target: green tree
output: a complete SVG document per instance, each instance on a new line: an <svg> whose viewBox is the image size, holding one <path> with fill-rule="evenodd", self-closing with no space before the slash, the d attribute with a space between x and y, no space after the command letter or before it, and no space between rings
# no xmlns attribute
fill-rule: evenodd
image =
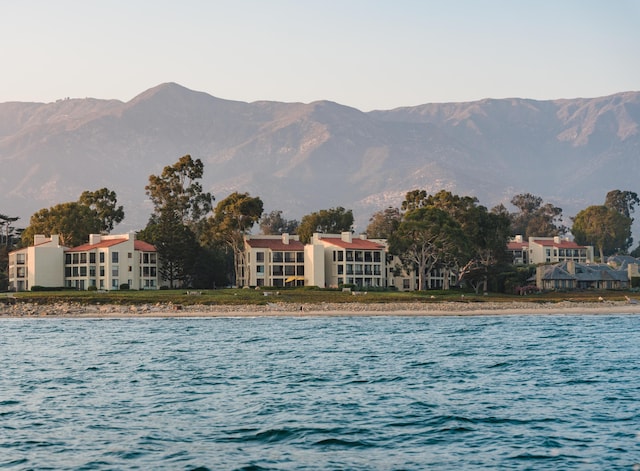
<svg viewBox="0 0 640 471"><path fill-rule="evenodd" d="M375 212L369 220L369 223L366 229L367 237L371 239L388 239L397 229L402 219L402 218L399 208L387 207L386 209Z"/></svg>
<svg viewBox="0 0 640 471"><path fill-rule="evenodd" d="M200 247L197 240L196 236L190 228L182 223L177 213L166 210L157 217L153 217L144 229L137 234L137 238L153 244L157 251L158 256L161 262L158 269L161 279L168 282L170 289L179 286L189 286L196 275L195 267Z"/></svg>
<svg viewBox="0 0 640 471"><path fill-rule="evenodd" d="M102 222L97 213L88 206L75 202L59 204L47 209L42 209L31 216L29 225L22 233L23 244L28 245L32 244L35 234L41 234L47 236L59 233L62 245L72 247L77 246L87 242L89 234L99 233L102 227Z"/></svg>
<svg viewBox="0 0 640 471"><path fill-rule="evenodd" d="M623 215L630 218L635 209L635 206L640 204L640 199L636 193L630 191L612 190L607 193L605 200L605 206L611 209L614 209Z"/></svg>
<svg viewBox="0 0 640 471"><path fill-rule="evenodd" d="M600 257L600 261L604 262L605 255L610 255L625 250L631 231L631 218L625 216L616 210L603 205L601 206L591 206L579 212L573 220L573 225L571 231L576 242L583 245L591 245L597 247Z"/></svg>
<svg viewBox="0 0 640 471"><path fill-rule="evenodd" d="M112 231L115 225L121 222L124 218L124 211L123 206L117 206L117 196L115 192L105 187L95 191L84 191L81 195L78 202L88 207L96 212L101 221L101 232L108 233Z"/></svg>
<svg viewBox="0 0 640 471"><path fill-rule="evenodd" d="M145 188L147 194L150 198L154 206L154 211L157 215L167 211L173 211L178 215L182 224L195 225L205 217L211 210L214 198L210 193L204 192L199 180L203 178L204 166L200 159L193 160L190 155L184 155L173 166L165 166L160 176L153 175L149 176L149 183Z"/></svg>
<svg viewBox="0 0 640 471"><path fill-rule="evenodd" d="M624 216L629 218L632 225L634 220L632 216L636 205L640 203L640 199L635 192L627 191L613 190L607 193L605 201L605 206L609 208L617 211ZM633 239L630 233L628 240L625 243L624 251L628 250L633 244Z"/></svg>
<svg viewBox="0 0 640 471"><path fill-rule="evenodd" d="M437 208L443 210L460 225L465 238L459 240L458 256L450 259L453 265L449 267L457 276L459 281L465 280L478 292L481 285L487 291L488 277L491 269L506 261L506 248L510 233L510 221L508 215L503 211L489 212L486 207L480 205L476 197L455 195L448 191L442 190L437 193L424 199L425 206Z"/></svg>
<svg viewBox="0 0 640 471"><path fill-rule="evenodd" d="M352 210L346 210L342 207L335 207L337 208L325 209L304 216L302 219L298 228L298 235L301 242L305 244L310 242L314 232L322 233L337 234L351 230L354 220Z"/></svg>
<svg viewBox="0 0 640 471"><path fill-rule="evenodd" d="M164 167L162 175L149 175L149 184L144 188L154 205L154 211L146 228L139 233L138 237L156 246L161 267L160 272L162 279L169 282L171 287L179 284L188 286L196 279L201 279L196 272L196 261L201 248L198 240L201 236L206 215L210 212L213 199L211 194L203 191L200 181L204 172L204 165L200 159L193 160L190 155L184 155L173 165Z"/></svg>
<svg viewBox="0 0 640 471"><path fill-rule="evenodd" d="M14 239L17 229L12 225L21 218L8 216L4 214L0 214L0 245L3 245L7 248L11 248L13 245Z"/></svg>
<svg viewBox="0 0 640 471"><path fill-rule="evenodd" d="M275 235L287 233L290 234L295 234L299 225L299 221L295 220L288 220L282 217L282 210L275 210L265 214L261 218L259 224L261 233L265 235Z"/></svg>
<svg viewBox="0 0 640 471"><path fill-rule="evenodd" d="M567 229L562 223L562 209L549 203L543 205L543 199L528 193L515 195L510 203L520 211L511 214L512 235L520 234L526 239L533 236L550 237L565 234Z"/></svg>
<svg viewBox="0 0 640 471"><path fill-rule="evenodd" d="M234 192L226 198L218 203L214 211L214 215L208 220L209 245L221 242L231 251L234 261L234 273L235 285L239 286L242 280L242 267L245 266L244 236L249 233L254 224L258 222L263 212L263 201L258 197L252 197L247 193Z"/></svg>
<svg viewBox="0 0 640 471"><path fill-rule="evenodd" d="M447 264L457 256L465 236L459 224L443 210L431 207L421 207L407 212L398 227L388 240L390 252L399 256L403 264L406 268L415 270L418 275L420 291L426 289L426 275L440 264Z"/></svg>

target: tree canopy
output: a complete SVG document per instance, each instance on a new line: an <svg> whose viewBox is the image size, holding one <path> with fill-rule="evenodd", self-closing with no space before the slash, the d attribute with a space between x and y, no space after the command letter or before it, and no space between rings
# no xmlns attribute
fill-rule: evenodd
<svg viewBox="0 0 640 471"><path fill-rule="evenodd" d="M214 211L214 215L208 220L208 235L209 243L221 242L232 252L234 260L234 277L238 286L241 276L241 267L245 266L244 259L244 237L261 217L263 212L263 201L258 197L252 197L247 193L234 192L218 203Z"/></svg>
<svg viewBox="0 0 640 471"><path fill-rule="evenodd" d="M56 205L48 209L44 208L32 215L28 226L22 233L23 244L28 245L32 244L36 233L48 236L59 233L61 242L65 246L73 247L88 242L88 236L93 233L100 233L102 226L102 221L96 211L85 205L77 202L69 202Z"/></svg>
<svg viewBox="0 0 640 471"><path fill-rule="evenodd" d="M600 256L600 260L603 261L605 256L625 251L631 232L631 218L625 216L616 210L603 205L599 206L591 206L581 211L575 216L571 231L577 244L592 245L598 248Z"/></svg>
<svg viewBox="0 0 640 471"><path fill-rule="evenodd" d="M124 211L123 206L117 206L117 197L115 192L105 187L95 191L84 191L77 202L86 206L95 211L101 222L101 233L108 233L112 231L115 225L121 222L124 218Z"/></svg>
<svg viewBox="0 0 640 471"><path fill-rule="evenodd" d="M204 165L200 159L193 160L191 156L187 154L179 159L174 165L164 167L161 176L150 175L148 184L145 188L147 194L153 203L155 213L160 214L167 211L174 211L179 217L181 222L188 225L195 224L208 214L211 210L214 197L209 193L204 191L199 180L203 177Z"/></svg>
<svg viewBox="0 0 640 471"><path fill-rule="evenodd" d="M265 214L260 218L259 225L262 235L275 235L287 233L292 234L296 234L300 222L296 220L288 220L283 217L281 210L275 210Z"/></svg>
<svg viewBox="0 0 640 471"><path fill-rule="evenodd" d="M303 243L307 243L311 241L313 234L317 232L322 233L338 234L347 231L351 231L353 225L354 219L352 210L347 210L342 207L335 207L337 208L325 209L303 216L298 229L299 240Z"/></svg>
<svg viewBox="0 0 640 471"><path fill-rule="evenodd" d="M369 224L366 229L367 238L380 239L387 239L396 231L402 219L401 213L399 208L389 207L385 209L374 213L369 220Z"/></svg>
<svg viewBox="0 0 640 471"><path fill-rule="evenodd" d="M206 215L211 211L213 196L203 190L199 180L203 177L204 165L200 159L195 160L188 154L179 159L175 164L164 167L161 175L149 175L149 184L144 188L154 205L154 210L145 229L137 234L139 238L155 245L161 262L160 274L163 280L168 281L172 287L176 284L190 285L195 277L195 263L201 247L198 241Z"/></svg>
<svg viewBox="0 0 640 471"><path fill-rule="evenodd" d="M535 196L529 193L515 195L510 202L520 211L511 214L512 235L522 235L525 239L536 236L543 237L551 237L561 235L566 233L567 229L562 223L562 209L549 203L543 205L543 201L541 197Z"/></svg>

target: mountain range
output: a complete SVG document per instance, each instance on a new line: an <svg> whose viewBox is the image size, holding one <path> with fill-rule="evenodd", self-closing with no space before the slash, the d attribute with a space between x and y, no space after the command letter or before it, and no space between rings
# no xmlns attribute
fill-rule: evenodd
<svg viewBox="0 0 640 471"><path fill-rule="evenodd" d="M50 103L0 102L0 213L21 217L18 226L25 227L34 211L64 202L77 200L82 191L107 187L116 192L127 216L116 231L143 229L152 209L144 190L150 174L158 174L186 153L205 162L204 188L219 201L235 190L263 198L266 212L279 208L287 219L298 219L312 211L339 206L354 210L357 232L363 231L373 211L399 205L407 191L419 188L433 193L445 188L457 194L475 196L488 208L500 203L513 210L508 203L515 194L530 192L561 208L567 217L590 205L603 203L607 192L614 189L640 192L640 92L624 92L609 96L542 101L520 98L483 100L463 103L439 103L367 112L332 102L294 103L263 101L250 103L225 100L169 82L150 89L127 102L89 98L65 99Z"/></svg>

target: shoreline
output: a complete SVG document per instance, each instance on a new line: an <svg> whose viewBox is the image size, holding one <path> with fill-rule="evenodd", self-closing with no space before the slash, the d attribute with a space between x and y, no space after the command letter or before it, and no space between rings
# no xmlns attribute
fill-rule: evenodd
<svg viewBox="0 0 640 471"><path fill-rule="evenodd" d="M31 318L35 319L50 318L100 319L119 318L207 318L240 317L250 318L257 317L369 317L392 316L404 317L473 316L530 315L575 315L640 314L640 305L622 301L618 302L577 302L565 301L554 303L520 302L454 302L405 303L334 303L304 304L270 303L266 305L191 305L187 306L168 304L142 305L85 305L70 303L62 303L47 305L24 303L0 306L0 318Z"/></svg>

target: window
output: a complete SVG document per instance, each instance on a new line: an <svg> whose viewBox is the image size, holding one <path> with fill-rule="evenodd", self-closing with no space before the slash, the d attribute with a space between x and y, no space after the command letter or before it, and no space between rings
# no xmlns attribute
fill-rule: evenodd
<svg viewBox="0 0 640 471"><path fill-rule="evenodd" d="M298 263L304 263L304 252L296 252L296 259Z"/></svg>
<svg viewBox="0 0 640 471"><path fill-rule="evenodd" d="M72 254L69 253L65 254L65 264L71 264L72 258L71 260L71 255ZM19 264L19 261L18 262Z"/></svg>
<svg viewBox="0 0 640 471"><path fill-rule="evenodd" d="M274 263L279 262L283 262L283 252L273 252L272 259Z"/></svg>
<svg viewBox="0 0 640 471"><path fill-rule="evenodd" d="M285 275L287 276L291 276L295 275L295 266L291 265L287 265L286 267L285 265Z"/></svg>
<svg viewBox="0 0 640 471"><path fill-rule="evenodd" d="M272 275L275 276L282 276L284 272L283 271L283 266L281 265L277 265L279 266L273 266L272 269Z"/></svg>
<svg viewBox="0 0 640 471"><path fill-rule="evenodd" d="M132 253L130 252L128 252L127 257L128 259L132 259Z"/></svg>
<svg viewBox="0 0 640 471"><path fill-rule="evenodd" d="M260 263L264 263L264 252L256 252L256 262Z"/></svg>
<svg viewBox="0 0 640 471"><path fill-rule="evenodd" d="M71 277L71 267L65 267L65 277L67 278Z"/></svg>
<svg viewBox="0 0 640 471"><path fill-rule="evenodd" d="M91 252L90 254L89 252L89 263L94 264L96 263L96 256L95 252Z"/></svg>
<svg viewBox="0 0 640 471"><path fill-rule="evenodd" d="M349 261L353 261L354 259L353 255L353 251L348 250L350 251L346 251L346 260Z"/></svg>
<svg viewBox="0 0 640 471"><path fill-rule="evenodd" d="M83 252L84 253L80 253L80 263L82 264L86 264L87 262L87 253Z"/></svg>
<svg viewBox="0 0 640 471"><path fill-rule="evenodd" d="M344 266L342 264L338 264L340 265L337 265L337 273L338 275L342 275L344 270Z"/></svg>
<svg viewBox="0 0 640 471"><path fill-rule="evenodd" d="M117 252L112 252L111 257L112 264L113 263L118 263L119 261L119 253Z"/></svg>
<svg viewBox="0 0 640 471"><path fill-rule="evenodd" d="M295 253L293 252L285 252L284 255L286 264L287 263L294 263L295 261Z"/></svg>
<svg viewBox="0 0 640 471"><path fill-rule="evenodd" d="M373 253L373 258L374 262L378 263L381 262L381 253L377 251Z"/></svg>
<svg viewBox="0 0 640 471"><path fill-rule="evenodd" d="M256 268L256 272L259 274L264 274L264 265L257 265Z"/></svg>
<svg viewBox="0 0 640 471"><path fill-rule="evenodd" d="M112 279L112 288L117 289L119 286L118 279L114 279L116 278Z"/></svg>
<svg viewBox="0 0 640 471"><path fill-rule="evenodd" d="M155 264L156 264L156 253L153 253L149 254L150 258L150 262L148 263Z"/></svg>
<svg viewBox="0 0 640 471"><path fill-rule="evenodd" d="M118 267L113 267L112 270L111 276L115 277L119 276L119 271Z"/></svg>
<svg viewBox="0 0 640 471"><path fill-rule="evenodd" d="M89 266L89 276L94 277L96 276L96 267L94 266Z"/></svg>
<svg viewBox="0 0 640 471"><path fill-rule="evenodd" d="M132 272L132 266L129 266L128 269L129 272Z"/></svg>
<svg viewBox="0 0 640 471"><path fill-rule="evenodd" d="M337 261L343 261L344 259L344 253L343 251L339 251L338 253L337 251Z"/></svg>
<svg viewBox="0 0 640 471"><path fill-rule="evenodd" d="M100 263L104 263L105 261L105 256L104 252L100 252L99 255L99 259Z"/></svg>
<svg viewBox="0 0 640 471"><path fill-rule="evenodd" d="M304 276L304 265L300 265L296 267L296 274L299 276Z"/></svg>
<svg viewBox="0 0 640 471"><path fill-rule="evenodd" d="M100 266L99 273L100 271L100 276L103 277L105 276L105 270L104 266Z"/></svg>
<svg viewBox="0 0 640 471"><path fill-rule="evenodd" d="M72 276L77 277L79 273L78 271L78 267L77 266L73 266L72 269Z"/></svg>
<svg viewBox="0 0 640 471"><path fill-rule="evenodd" d="M77 253L73 253L72 256L72 263L74 264L78 264L79 262L79 254Z"/></svg>
<svg viewBox="0 0 640 471"><path fill-rule="evenodd" d="M149 264L149 255L148 253L144 253L143 255L142 253L143 259L143 263L147 264L148 262Z"/></svg>
<svg viewBox="0 0 640 471"><path fill-rule="evenodd" d="M25 255L24 253L20 253L16 255L16 264L22 265L25 264Z"/></svg>
<svg viewBox="0 0 640 471"><path fill-rule="evenodd" d="M150 267L150 276L155 277L156 275L156 267Z"/></svg>
<svg viewBox="0 0 640 471"><path fill-rule="evenodd" d="M80 272L79 272L81 277L86 277L87 275L87 268L86 266L82 266L78 268L80 268Z"/></svg>
<svg viewBox="0 0 640 471"><path fill-rule="evenodd" d="M403 289L405 290L409 290L410 288L410 280L408 279L403 279Z"/></svg>

